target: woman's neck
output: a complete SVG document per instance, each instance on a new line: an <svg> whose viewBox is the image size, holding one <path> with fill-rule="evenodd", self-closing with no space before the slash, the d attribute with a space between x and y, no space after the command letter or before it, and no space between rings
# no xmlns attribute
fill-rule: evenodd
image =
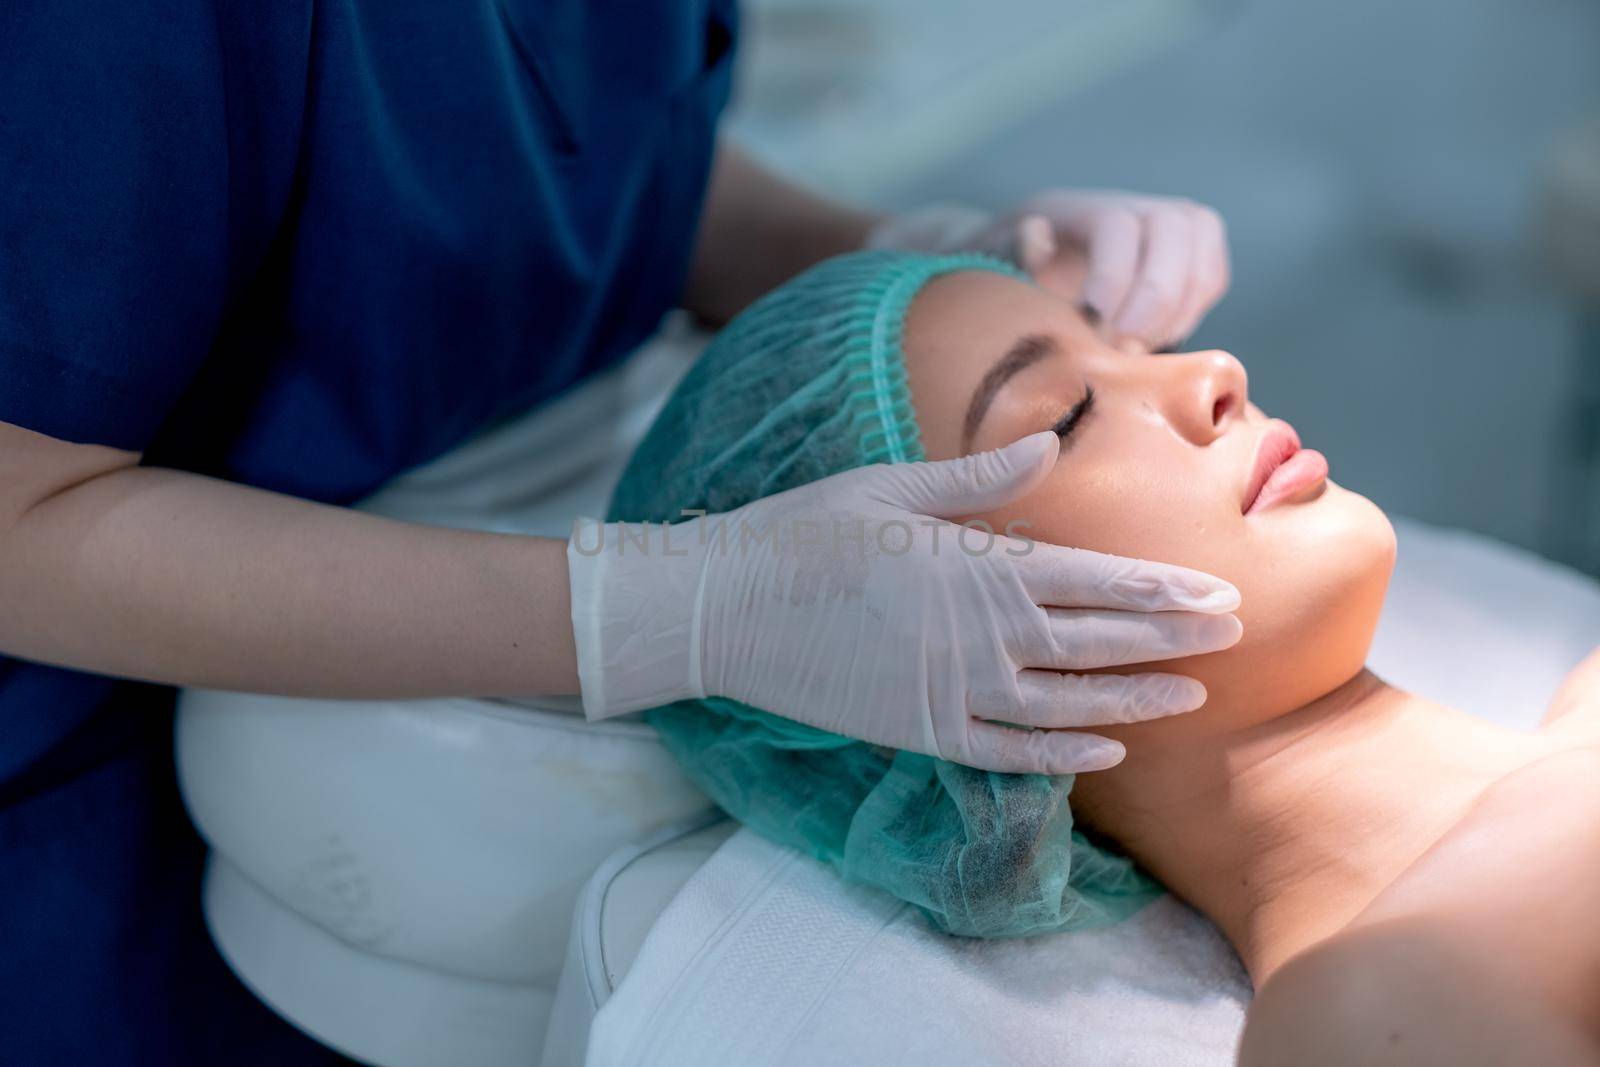
<svg viewBox="0 0 1600 1067"><path fill-rule="evenodd" d="M1337 689L1293 711L1267 720L1214 713L1211 722L1255 722L1241 729L1187 730L1168 738L1153 724L1128 742L1129 759L1113 771L1078 777L1073 805L1095 829L1111 838L1224 930L1258 984L1286 959L1343 926L1461 817L1487 785L1539 754L1541 739L1501 728L1394 688L1364 670Z"/></svg>

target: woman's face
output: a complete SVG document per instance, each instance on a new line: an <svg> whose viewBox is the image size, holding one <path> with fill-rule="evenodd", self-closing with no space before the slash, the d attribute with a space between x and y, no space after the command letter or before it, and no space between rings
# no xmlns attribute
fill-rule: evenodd
<svg viewBox="0 0 1600 1067"><path fill-rule="evenodd" d="M939 277L919 294L906 321L905 359L926 453L935 460L1000 447L1036 431L1059 428L1063 434L1060 460L1039 488L1000 511L979 516L998 529L1017 520L1032 539L1197 568L1230 580L1241 591L1243 639L1229 651L1157 665L1199 678L1209 689L1207 709L1253 721L1273 717L1327 693L1360 670L1367 652L1394 556L1393 530L1377 506L1320 476L1314 453L1289 462L1259 495L1259 452L1287 452L1288 427L1249 404L1245 369L1232 355L1219 351L1160 356L1120 351L1101 341L1071 304L1015 279L992 273L969 272ZM1216 728L1203 710L1188 728Z"/></svg>

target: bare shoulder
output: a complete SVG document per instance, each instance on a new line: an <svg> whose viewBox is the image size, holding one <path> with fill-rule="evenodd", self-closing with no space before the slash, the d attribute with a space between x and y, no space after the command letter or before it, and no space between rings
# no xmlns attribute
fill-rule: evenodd
<svg viewBox="0 0 1600 1067"><path fill-rule="evenodd" d="M1549 910L1533 913L1526 905L1541 900L1544 910L1569 899L1575 914L1594 917L1587 925L1594 935L1593 954L1600 958L1600 910L1592 906L1600 890L1600 744L1562 736L1549 753L1523 765L1487 787L1460 820L1380 894L1351 925L1459 906L1485 915L1492 926L1505 927L1526 914L1533 924L1548 926Z"/></svg>
<svg viewBox="0 0 1600 1067"><path fill-rule="evenodd" d="M1537 1063L1551 1067L1591 1067L1600 1057L1600 1042L1556 1002L1534 995L1503 962L1506 955L1475 934L1462 914L1439 913L1404 917L1346 929L1289 961L1263 984L1251 1006L1237 1061L1240 1067L1333 1067L1359 1063L1371 1067L1427 1067L1446 1063L1461 1067Z"/></svg>
<svg viewBox="0 0 1600 1067"><path fill-rule="evenodd" d="M1490 783L1460 820L1370 903L1348 926L1287 962L1264 981L1250 1011L1238 1061L1244 1067L1293 1063L1307 1067L1338 1064L1399 1065L1539 1063L1559 1067L1600 1064L1595 1005L1600 1003L1600 885L1600 654L1599 649L1575 668L1551 704L1541 732L1550 738L1548 752Z"/></svg>
<svg viewBox="0 0 1600 1067"><path fill-rule="evenodd" d="M1596 648L1570 672L1548 706L1542 727L1545 732L1567 736L1592 744L1600 744L1600 648Z"/></svg>
<svg viewBox="0 0 1600 1067"><path fill-rule="evenodd" d="M1342 930L1290 961L1265 981L1252 1010L1239 1063L1492 1064L1523 1062L1562 1065L1600 1063L1600 1031L1595 1030L1595 1004L1600 1003L1600 910L1592 905L1600 891L1600 745L1569 743L1515 770L1487 788L1467 814Z"/></svg>

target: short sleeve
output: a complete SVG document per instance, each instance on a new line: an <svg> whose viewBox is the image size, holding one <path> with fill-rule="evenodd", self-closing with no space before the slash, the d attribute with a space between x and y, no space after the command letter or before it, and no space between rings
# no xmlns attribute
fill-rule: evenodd
<svg viewBox="0 0 1600 1067"><path fill-rule="evenodd" d="M209 355L229 305L261 254L284 197L260 168L292 168L293 122L272 116L287 107L299 115L300 94L262 104L277 82L291 86L297 26L252 25L204 0L7 0L0 12L0 420L70 441L143 451Z"/></svg>

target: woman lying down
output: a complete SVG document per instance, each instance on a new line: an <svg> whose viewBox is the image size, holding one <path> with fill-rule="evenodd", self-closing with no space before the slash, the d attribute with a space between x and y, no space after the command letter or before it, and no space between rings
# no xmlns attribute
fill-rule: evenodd
<svg viewBox="0 0 1600 1067"><path fill-rule="evenodd" d="M1205 683L1208 702L1191 714L1100 730L1126 746L1127 759L1109 771L1059 778L993 774L850 741L720 699L665 706L648 714L678 759L719 804L751 827L921 907L937 925L958 935L1017 936L1119 920L1167 887L1213 920L1239 953L1257 988L1240 1053L1243 1064L1597 1064L1600 1056L1600 656L1592 656L1569 677L1536 734L1508 730L1386 684L1363 667L1394 557L1393 530L1371 502L1329 481L1320 455L1300 450L1292 429L1249 404L1243 366L1222 351L1147 358L1107 347L1073 308L993 259L865 253L827 262L754 306L719 335L642 443L613 500L612 519L674 521L688 508L717 512L869 462L951 458L1053 429L1062 443L1056 467L1032 493L979 521L1044 541L1190 566L1229 579L1242 593L1243 638L1232 648L1170 667ZM824 532L771 531L729 550L817 552L816 587L789 595L848 595L836 576L895 545ZM976 527L952 551L1025 551Z"/></svg>

